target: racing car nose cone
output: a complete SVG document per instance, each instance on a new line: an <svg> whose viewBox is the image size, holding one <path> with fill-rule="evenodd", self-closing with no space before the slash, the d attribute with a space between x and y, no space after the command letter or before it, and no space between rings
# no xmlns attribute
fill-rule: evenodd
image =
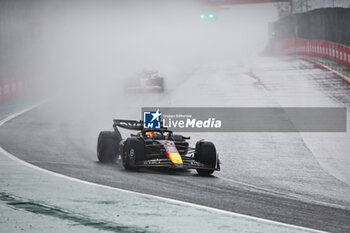
<svg viewBox="0 0 350 233"><path fill-rule="evenodd" d="M176 164L182 165L183 163L182 159L179 153L167 153L168 157L171 161L173 164L178 165Z"/></svg>

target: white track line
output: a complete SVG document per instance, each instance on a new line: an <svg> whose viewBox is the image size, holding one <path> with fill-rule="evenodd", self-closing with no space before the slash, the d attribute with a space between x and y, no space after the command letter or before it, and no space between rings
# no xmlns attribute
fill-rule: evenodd
<svg viewBox="0 0 350 233"><path fill-rule="evenodd" d="M46 101L42 102L41 102L34 105L18 112L10 115L5 118L4 119L0 121L0 126L1 126L7 122L31 110L38 107L46 102Z"/></svg>
<svg viewBox="0 0 350 233"><path fill-rule="evenodd" d="M45 173L72 181L97 187L106 188L104 189L114 190L127 193L138 195L144 197L157 199L169 202L178 204L207 210L219 213L230 215L235 217L239 217L253 220L286 227L305 231L309 231L322 233L325 231L322 231L290 224L283 223L275 221L265 219L251 216L237 213L233 212L205 206L177 200L158 196L117 188L99 184L82 180L64 175L41 168L18 158L1 147L0 148L0 152L9 158L13 160L18 162L23 165ZM18 112L11 115L0 121L0 126L13 119L43 104L44 102L33 105L30 107Z"/></svg>

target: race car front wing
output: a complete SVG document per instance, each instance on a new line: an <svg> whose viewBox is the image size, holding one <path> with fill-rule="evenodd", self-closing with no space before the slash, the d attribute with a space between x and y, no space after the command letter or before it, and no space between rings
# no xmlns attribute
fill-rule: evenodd
<svg viewBox="0 0 350 233"><path fill-rule="evenodd" d="M154 159L136 162L135 166L138 167L160 167L169 168L188 169L208 169L212 170L214 168L213 167L196 161L192 158L186 158L182 157L183 163L181 164L176 164L172 163L170 159ZM218 161L216 166L214 170L220 171L220 161Z"/></svg>

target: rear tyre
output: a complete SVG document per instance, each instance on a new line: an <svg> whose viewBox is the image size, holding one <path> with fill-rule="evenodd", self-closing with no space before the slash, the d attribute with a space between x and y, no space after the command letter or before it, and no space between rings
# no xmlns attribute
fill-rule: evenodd
<svg viewBox="0 0 350 233"><path fill-rule="evenodd" d="M122 159L123 167L127 170L133 170L137 168L135 164L139 161L143 161L145 156L144 153L144 143L136 138L128 138L125 142L124 146L123 147Z"/></svg>
<svg viewBox="0 0 350 233"><path fill-rule="evenodd" d="M118 157L119 152L118 149L121 139L120 135L115 132L111 131L101 131L99 135L97 145L97 154L98 160L102 163L115 163L115 162Z"/></svg>
<svg viewBox="0 0 350 233"><path fill-rule="evenodd" d="M207 176L211 174L215 171L215 167L217 162L217 156L216 149L213 143L212 142L204 141L198 141L196 145L196 152L194 158L196 161L209 166L211 168L203 169L196 169L199 175L203 176Z"/></svg>

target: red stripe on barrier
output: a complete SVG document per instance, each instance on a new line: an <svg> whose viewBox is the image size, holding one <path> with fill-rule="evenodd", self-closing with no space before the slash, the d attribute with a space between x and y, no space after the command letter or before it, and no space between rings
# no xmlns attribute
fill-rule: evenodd
<svg viewBox="0 0 350 233"><path fill-rule="evenodd" d="M350 72L350 47L332 42L328 41L320 40L291 39L290 39L285 39L282 44L282 49L284 54L289 55L295 54L296 55L310 56L314 57L323 58L336 62L336 63L323 64L319 62L323 66L329 66L329 69L348 82L350 81L339 71L345 71ZM314 63L316 61L313 59Z"/></svg>
<svg viewBox="0 0 350 233"><path fill-rule="evenodd" d="M349 68L348 71L350 71L350 48L349 47L345 47L345 59L347 67Z"/></svg>
<svg viewBox="0 0 350 233"><path fill-rule="evenodd" d="M27 79L17 78L6 78L0 77L0 103L1 103L10 99L17 98L25 92L29 87L27 87L27 83L33 81L28 81Z"/></svg>
<svg viewBox="0 0 350 233"><path fill-rule="evenodd" d="M10 89L8 79L4 79L3 86L3 90L4 100L6 100L10 98Z"/></svg>
<svg viewBox="0 0 350 233"><path fill-rule="evenodd" d="M11 78L10 80L11 98L15 98L16 97L16 93L17 89L16 88L16 84L14 78Z"/></svg>

